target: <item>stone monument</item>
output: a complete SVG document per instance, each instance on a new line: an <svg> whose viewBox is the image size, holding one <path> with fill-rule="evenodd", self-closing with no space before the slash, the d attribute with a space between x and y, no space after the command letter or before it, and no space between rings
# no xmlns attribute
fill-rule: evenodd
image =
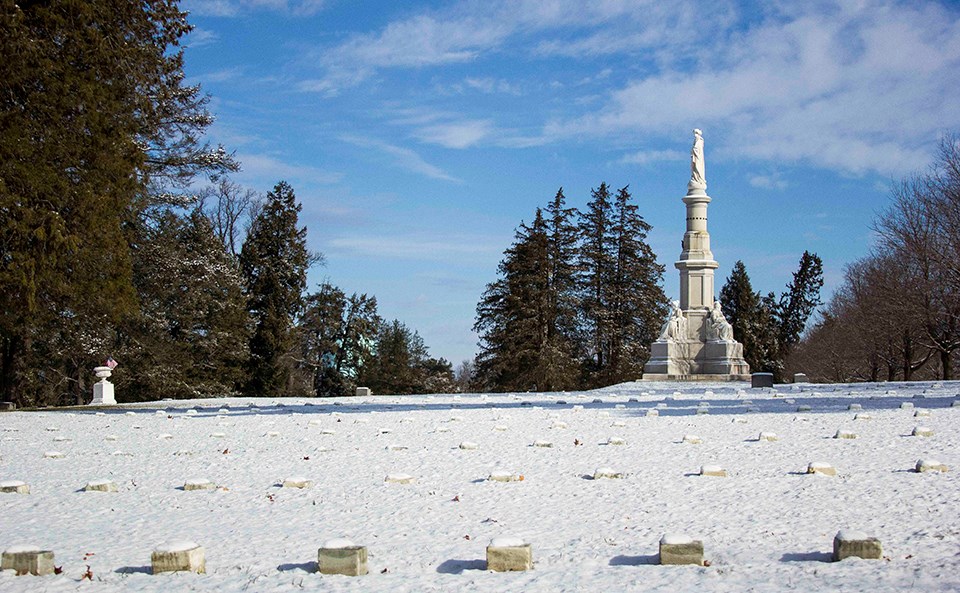
<svg viewBox="0 0 960 593"><path fill-rule="evenodd" d="M743 357L743 345L735 341L732 328L723 315L719 302L714 300L714 271L720 266L713 258L707 226L707 207L711 200L706 191L703 139L701 131L695 128L693 146L691 152L691 176L683 202L686 206L686 231L683 238L681 255L675 266L680 272L680 300L671 302L671 311L661 330L660 337L651 345L651 357L644 367L643 380L750 380L750 369Z"/></svg>
<svg viewBox="0 0 960 593"><path fill-rule="evenodd" d="M109 366L99 366L94 368L94 372L97 377L101 379L100 381L95 383L93 387L93 401L88 405L94 405L98 406L107 405L114 405L117 403L114 395L114 385L107 380L111 375L113 369Z"/></svg>

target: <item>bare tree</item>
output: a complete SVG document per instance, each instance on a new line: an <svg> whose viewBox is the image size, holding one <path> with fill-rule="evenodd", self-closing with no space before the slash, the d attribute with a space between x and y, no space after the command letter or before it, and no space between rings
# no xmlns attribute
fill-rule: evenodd
<svg viewBox="0 0 960 593"><path fill-rule="evenodd" d="M264 197L253 189L243 187L223 176L216 185L206 187L201 191L199 207L211 222L215 233L230 253L236 257L239 253L238 249L249 229L250 223L262 208Z"/></svg>

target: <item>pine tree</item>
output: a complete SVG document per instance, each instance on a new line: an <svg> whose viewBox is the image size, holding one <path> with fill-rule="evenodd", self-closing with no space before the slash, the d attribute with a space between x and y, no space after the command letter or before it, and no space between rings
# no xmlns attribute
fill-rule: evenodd
<svg viewBox="0 0 960 593"><path fill-rule="evenodd" d="M582 240L579 257L581 294L587 352L586 371L589 377L587 385L596 386L603 382L601 375L609 364L610 346L610 333L615 322L611 302L610 292L616 271L616 238L613 233L613 210L607 185L602 182L598 188L592 191L592 198L587 207L587 211L581 214L580 227Z"/></svg>
<svg viewBox="0 0 960 593"><path fill-rule="evenodd" d="M371 361L375 335L380 324L375 297L353 294L348 298L343 291L329 283L324 282L315 293L306 296L305 309L298 326L301 365L310 375L314 392L320 397L352 395L355 391L358 377Z"/></svg>
<svg viewBox="0 0 960 593"><path fill-rule="evenodd" d="M755 293L743 262L738 259L720 292L721 307L724 315L733 328L735 339L743 345L744 357L753 372L772 372L776 365L774 361L778 358L776 344L777 331L769 297L765 300L759 292Z"/></svg>
<svg viewBox="0 0 960 593"><path fill-rule="evenodd" d="M516 233L515 242L505 253L499 267L500 279L489 285L477 307L477 316L474 329L480 336L481 350L476 359L477 380L485 389L502 391L507 390L532 390L545 389L554 379L551 375L555 370L544 357L549 355L547 321L550 310L548 293L550 264L547 231L541 211L538 207L532 227L522 223Z"/></svg>
<svg viewBox="0 0 960 593"><path fill-rule="evenodd" d="M134 275L140 306L139 314L123 325L120 357L129 371L116 379L130 399L205 397L235 393L242 385L247 361L248 321L242 278L236 262L216 236L207 218L197 209L185 217L167 211L153 225L140 227L135 234Z"/></svg>
<svg viewBox="0 0 960 593"><path fill-rule="evenodd" d="M241 250L240 263L249 293L249 310L254 319L255 327L250 343L250 358L249 377L245 390L250 395L276 395L288 392L293 364L290 354L295 345L292 333L295 319L302 310L307 271L313 259L306 246L306 228L299 227L298 217L301 207L297 201L292 187L282 180L269 192L263 209L254 221Z"/></svg>
<svg viewBox="0 0 960 593"><path fill-rule="evenodd" d="M615 246L615 265L608 292L612 323L609 329L607 367L600 372L604 383L611 384L637 379L642 373L643 366L649 357L649 346L658 336L660 325L667 312L668 300L662 288L664 267L656 262L656 257L645 238L652 227L638 214L638 206L632 203L628 188L624 187L618 191L613 207L611 231Z"/></svg>
<svg viewBox="0 0 960 593"><path fill-rule="evenodd" d="M82 398L90 368L114 345L114 326L135 312L136 304L125 227L133 218L136 199L162 186L162 176L178 177L181 186L198 171L220 170L234 166L223 150L199 145L198 136L210 121L199 87L184 86L179 38L191 29L173 1L73 0L69 1L7 3L0 14L0 176L0 243L4 248L0 287L0 398L26 403L62 403L66 384Z"/></svg>
<svg viewBox="0 0 960 593"><path fill-rule="evenodd" d="M816 308L822 304L818 294L823 285L822 261L817 255L804 251L799 263L798 270L794 273L792 281L787 287L787 291L781 295L777 308L779 331L779 338L784 358L799 341L802 333L810 317Z"/></svg>
<svg viewBox="0 0 960 593"><path fill-rule="evenodd" d="M577 361L582 350L580 330L580 303L578 289L578 261L579 231L574 222L577 216L577 209L565 207L565 197L561 187L546 208L546 219L549 271L547 295L548 307L546 314L548 352L543 356L549 368L546 373L548 379L543 388L553 390L576 388L578 378Z"/></svg>

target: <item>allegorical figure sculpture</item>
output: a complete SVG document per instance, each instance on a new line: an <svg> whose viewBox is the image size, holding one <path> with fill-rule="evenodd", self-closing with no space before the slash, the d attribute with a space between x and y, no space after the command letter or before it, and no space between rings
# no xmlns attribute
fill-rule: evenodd
<svg viewBox="0 0 960 593"><path fill-rule="evenodd" d="M681 340L686 338L687 328L687 321L685 317L678 301L671 301L671 312L661 329L660 336L658 341L664 341Z"/></svg>
<svg viewBox="0 0 960 593"><path fill-rule="evenodd" d="M690 185L706 188L705 175L705 169L702 133L700 129L693 129L694 140L691 152L691 174Z"/></svg>
<svg viewBox="0 0 960 593"><path fill-rule="evenodd" d="M713 307L710 311L707 321L707 336L708 340L728 342L729 341L734 341L733 329L730 323L726 319L722 311L721 306L719 301L715 301Z"/></svg>

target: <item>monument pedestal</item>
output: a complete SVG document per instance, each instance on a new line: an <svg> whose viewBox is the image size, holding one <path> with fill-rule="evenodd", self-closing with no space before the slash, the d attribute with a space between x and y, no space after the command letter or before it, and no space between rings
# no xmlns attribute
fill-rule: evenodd
<svg viewBox="0 0 960 593"><path fill-rule="evenodd" d="M114 385L105 379L94 384L93 389L93 400L89 405L113 405L117 404L114 394Z"/></svg>

